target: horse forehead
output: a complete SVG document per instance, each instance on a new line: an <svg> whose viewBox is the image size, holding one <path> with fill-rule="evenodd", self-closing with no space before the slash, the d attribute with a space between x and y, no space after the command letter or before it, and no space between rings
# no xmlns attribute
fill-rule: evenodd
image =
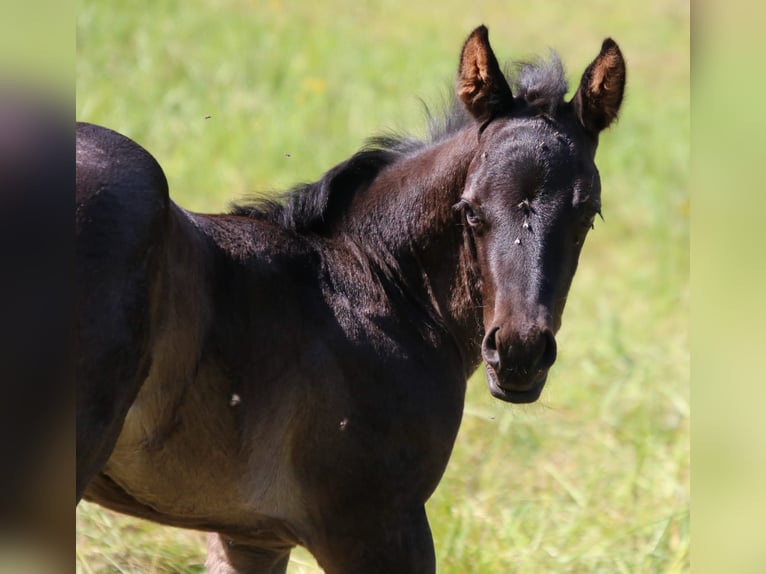
<svg viewBox="0 0 766 574"><path fill-rule="evenodd" d="M562 124L548 118L528 117L515 120L506 120L503 124L496 126L486 141L482 161L477 162L472 178L485 184L476 187L476 194L481 202L489 202L492 198L505 204L510 199L513 205L531 197L540 197L549 207L557 205L563 208L576 202L578 197L592 195L593 173L597 174L584 146L577 139L577 134L570 134Z"/></svg>
<svg viewBox="0 0 766 574"><path fill-rule="evenodd" d="M543 185L561 186L580 177L582 172L587 171L587 162L582 161L584 156L580 153L573 137L552 122L537 118L523 118L519 120L507 120L490 134L483 149L482 160L476 164L474 177L500 187L535 189Z"/></svg>
<svg viewBox="0 0 766 574"><path fill-rule="evenodd" d="M546 163L551 161L571 159L577 155L578 147L575 137L567 131L565 127L551 119L540 116L528 118L509 119L505 121L488 144L509 158L520 157L528 160Z"/></svg>

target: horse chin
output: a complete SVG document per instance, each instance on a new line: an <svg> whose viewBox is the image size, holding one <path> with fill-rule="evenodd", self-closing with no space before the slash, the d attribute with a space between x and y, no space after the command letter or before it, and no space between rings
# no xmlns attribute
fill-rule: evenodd
<svg viewBox="0 0 766 574"><path fill-rule="evenodd" d="M490 366L485 363L485 369L487 377L489 389L492 396L503 401L518 404L522 404L533 403L539 398L547 379L547 370L541 372L534 378L532 382L526 385L522 388L512 388L502 385L496 371Z"/></svg>

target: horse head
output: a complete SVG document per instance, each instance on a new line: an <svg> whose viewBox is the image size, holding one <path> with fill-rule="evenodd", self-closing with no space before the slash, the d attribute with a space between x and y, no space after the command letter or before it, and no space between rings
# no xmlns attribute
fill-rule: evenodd
<svg viewBox="0 0 766 574"><path fill-rule="evenodd" d="M618 45L610 39L604 40L600 53L585 71L573 99L564 101L567 89L560 63L555 57L548 65L530 66L519 77L518 95L513 93L490 47L486 28L480 27L469 36L463 48L458 76L458 96L479 126L479 139L460 200L455 206L463 221L467 240L481 279L484 333L481 351L492 395L502 400L518 403L534 402L539 396L557 356L556 334L584 240L600 210L600 177L594 161L599 133L616 119L624 91L625 65Z"/></svg>

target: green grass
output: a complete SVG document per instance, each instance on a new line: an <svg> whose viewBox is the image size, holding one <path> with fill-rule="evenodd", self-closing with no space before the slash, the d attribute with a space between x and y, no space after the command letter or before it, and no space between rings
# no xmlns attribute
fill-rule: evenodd
<svg viewBox="0 0 766 574"><path fill-rule="evenodd" d="M599 221L584 250L559 337L559 358L540 402L521 408L491 399L481 374L470 381L464 420L449 467L428 508L441 573L644 573L689 571L689 358L688 346L689 128L689 4L670 0L624 3L600 1L511 4L503 2L344 2L337 0L308 3L185 0L148 3L131 0L108 3L81 1L78 14L77 118L110 126L138 140L154 154L166 170L174 199L186 208L217 212L248 192L278 189L312 179L356 150L368 136L390 128L421 133L425 125L420 99L437 106L450 88L461 43L472 28L484 21L499 58L522 58L559 49L573 86L608 34L619 42L628 61L628 91L620 122L602 137L597 160L602 176L605 223ZM77 512L77 572L199 572L204 559L204 535L133 520L84 503ZM319 572L309 554L297 551L289 572Z"/></svg>

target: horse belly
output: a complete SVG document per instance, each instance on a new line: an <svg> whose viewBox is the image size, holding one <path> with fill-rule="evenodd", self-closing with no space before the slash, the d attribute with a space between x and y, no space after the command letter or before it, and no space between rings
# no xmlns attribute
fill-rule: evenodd
<svg viewBox="0 0 766 574"><path fill-rule="evenodd" d="M173 407L174 394L150 378L129 412L116 446L104 470L106 474L135 499L169 517L200 518L224 524L235 522L243 526L250 521L258 522L263 516L290 519L293 510L288 502L294 499L294 480L289 466L280 454L287 434L274 427L267 440L244 440L245 419L258 416L258 412L248 412L232 393L214 390L221 377L202 368L199 375Z"/></svg>

